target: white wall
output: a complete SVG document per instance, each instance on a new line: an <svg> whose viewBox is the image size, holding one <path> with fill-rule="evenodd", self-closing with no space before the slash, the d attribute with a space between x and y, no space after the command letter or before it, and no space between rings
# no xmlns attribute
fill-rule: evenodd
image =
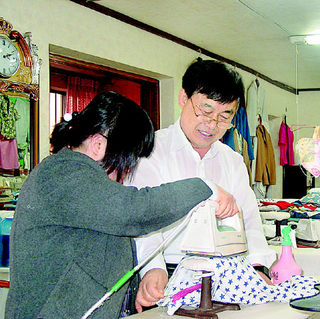
<svg viewBox="0 0 320 319"><path fill-rule="evenodd" d="M298 107L297 112L297 118L298 116L297 124L305 124L309 126L320 126L320 91L301 91L297 97L297 103ZM297 140L302 137L312 137L314 128L303 128L305 129L300 129L296 132L295 136Z"/></svg>
<svg viewBox="0 0 320 319"><path fill-rule="evenodd" d="M40 84L40 158L45 157L49 151L49 51L66 54L69 56L145 75L151 76L160 80L161 127L166 127L178 118L180 111L177 102L178 92L181 86L181 78L187 66L197 57L198 53L167 40L88 9L67 0L11 0L1 2L1 15L13 24L13 28L23 34L29 30L32 34L32 38L39 48L39 55L42 61ZM287 111L288 123L297 122L297 108L295 95L262 80L258 80L266 88L266 101L269 113L280 118ZM282 176L279 158L276 158L278 176L274 196L280 195ZM239 70L237 70L242 74L246 88L255 79L255 75ZM314 106L308 105L311 120ZM254 68L254 64L248 66ZM307 100L304 104L310 104ZM274 145L276 151L277 145Z"/></svg>
<svg viewBox="0 0 320 319"><path fill-rule="evenodd" d="M49 98L49 48L66 48L65 52L71 56L85 58L93 62L98 61L102 64L109 65L142 74L151 75L159 79L172 79L169 90L167 80L162 86L168 93L162 91L161 95L166 93L166 97L161 96L161 101L166 103L161 104L161 125L166 126L178 116L179 109L175 107L174 112L165 110L171 109L179 90L182 73L186 67L198 54L179 45L103 15L66 0L13 0L1 2L1 15L11 23L15 29L22 33L30 31L34 42L39 46L39 55L43 62L41 69L40 88L40 157L42 158L49 153L49 118L48 106Z"/></svg>

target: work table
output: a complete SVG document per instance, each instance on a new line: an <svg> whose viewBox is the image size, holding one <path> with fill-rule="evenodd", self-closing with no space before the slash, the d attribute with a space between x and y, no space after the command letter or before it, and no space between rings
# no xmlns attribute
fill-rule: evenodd
<svg viewBox="0 0 320 319"><path fill-rule="evenodd" d="M303 319L310 318L313 313L301 312L295 309L291 308L288 304L284 303L272 302L272 303L250 306L241 306L241 310L237 311L226 311L217 313L219 319L281 319ZM169 319L188 318L175 315L169 317L166 313L166 307L159 307L151 310L145 311L139 314L134 315L127 317L134 319ZM320 318L320 313L318 317L313 318Z"/></svg>

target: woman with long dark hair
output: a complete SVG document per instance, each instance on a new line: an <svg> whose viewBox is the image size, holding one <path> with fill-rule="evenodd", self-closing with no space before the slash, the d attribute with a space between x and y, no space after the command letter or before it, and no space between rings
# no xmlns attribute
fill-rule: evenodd
<svg viewBox="0 0 320 319"><path fill-rule="evenodd" d="M181 218L196 205L211 196L212 191L201 179L195 178L162 185L158 187L140 189L124 186L120 183L126 175L132 173L139 158L148 156L152 151L154 139L154 131L151 121L145 112L133 102L114 92L107 92L97 96L82 112L69 118L65 117L55 128L50 139L52 154L35 167L24 184L20 193L12 227L10 259L10 289L6 306L6 318L79 318L112 287L117 280L135 265L135 247L132 241L133 237L146 234L171 224ZM92 318L118 318L122 303L126 292L127 284L92 314Z"/></svg>

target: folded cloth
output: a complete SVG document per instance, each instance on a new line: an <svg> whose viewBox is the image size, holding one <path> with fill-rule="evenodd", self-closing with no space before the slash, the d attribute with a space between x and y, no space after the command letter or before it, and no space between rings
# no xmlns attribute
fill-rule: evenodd
<svg viewBox="0 0 320 319"><path fill-rule="evenodd" d="M284 209L288 208L294 204L285 201L269 202L264 201L260 201L264 206L271 205L275 205L279 207L280 209Z"/></svg>
<svg viewBox="0 0 320 319"><path fill-rule="evenodd" d="M276 205L269 205L267 206L263 206L259 207L259 211L261 212L261 211L265 212L263 211L278 211L281 209Z"/></svg>
<svg viewBox="0 0 320 319"><path fill-rule="evenodd" d="M222 257L202 257L194 256L185 258L181 261L170 279L165 291L165 297L157 304L160 306L168 306L167 314L172 316L178 308L185 305L197 308L200 304L201 282L202 276L212 275L212 291L213 301L229 303L250 304L250 305L267 303L272 301L283 302L288 302L292 299L314 295L317 291L313 286L319 282L312 277L298 276L293 276L290 281L284 282L278 285L268 285L253 268L249 263L245 256ZM204 270L211 273L203 273L202 270Z"/></svg>

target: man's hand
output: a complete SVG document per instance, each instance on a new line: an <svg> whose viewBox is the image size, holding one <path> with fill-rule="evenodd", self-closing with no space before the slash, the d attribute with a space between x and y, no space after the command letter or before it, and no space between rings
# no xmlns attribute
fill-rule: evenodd
<svg viewBox="0 0 320 319"><path fill-rule="evenodd" d="M155 305L157 301L164 297L164 290L168 282L168 277L166 271L162 269L156 268L148 271L143 277L140 283L135 303L136 310L140 313L144 309L141 307L149 307Z"/></svg>
<svg viewBox="0 0 320 319"><path fill-rule="evenodd" d="M239 212L239 210L238 206L237 206L234 198L231 194L227 192L222 188L220 186L216 185L218 191L218 195L217 202L219 205L218 211L217 209L216 214L217 217L222 219L233 216Z"/></svg>
<svg viewBox="0 0 320 319"><path fill-rule="evenodd" d="M255 270L268 285L274 285L271 279L262 271L255 269ZM256 267L254 266L259 266L259 267L263 265L259 264L254 264L251 266Z"/></svg>
<svg viewBox="0 0 320 319"><path fill-rule="evenodd" d="M267 277L264 273L260 271L256 271L261 277L268 285L274 285L271 280L271 279Z"/></svg>

